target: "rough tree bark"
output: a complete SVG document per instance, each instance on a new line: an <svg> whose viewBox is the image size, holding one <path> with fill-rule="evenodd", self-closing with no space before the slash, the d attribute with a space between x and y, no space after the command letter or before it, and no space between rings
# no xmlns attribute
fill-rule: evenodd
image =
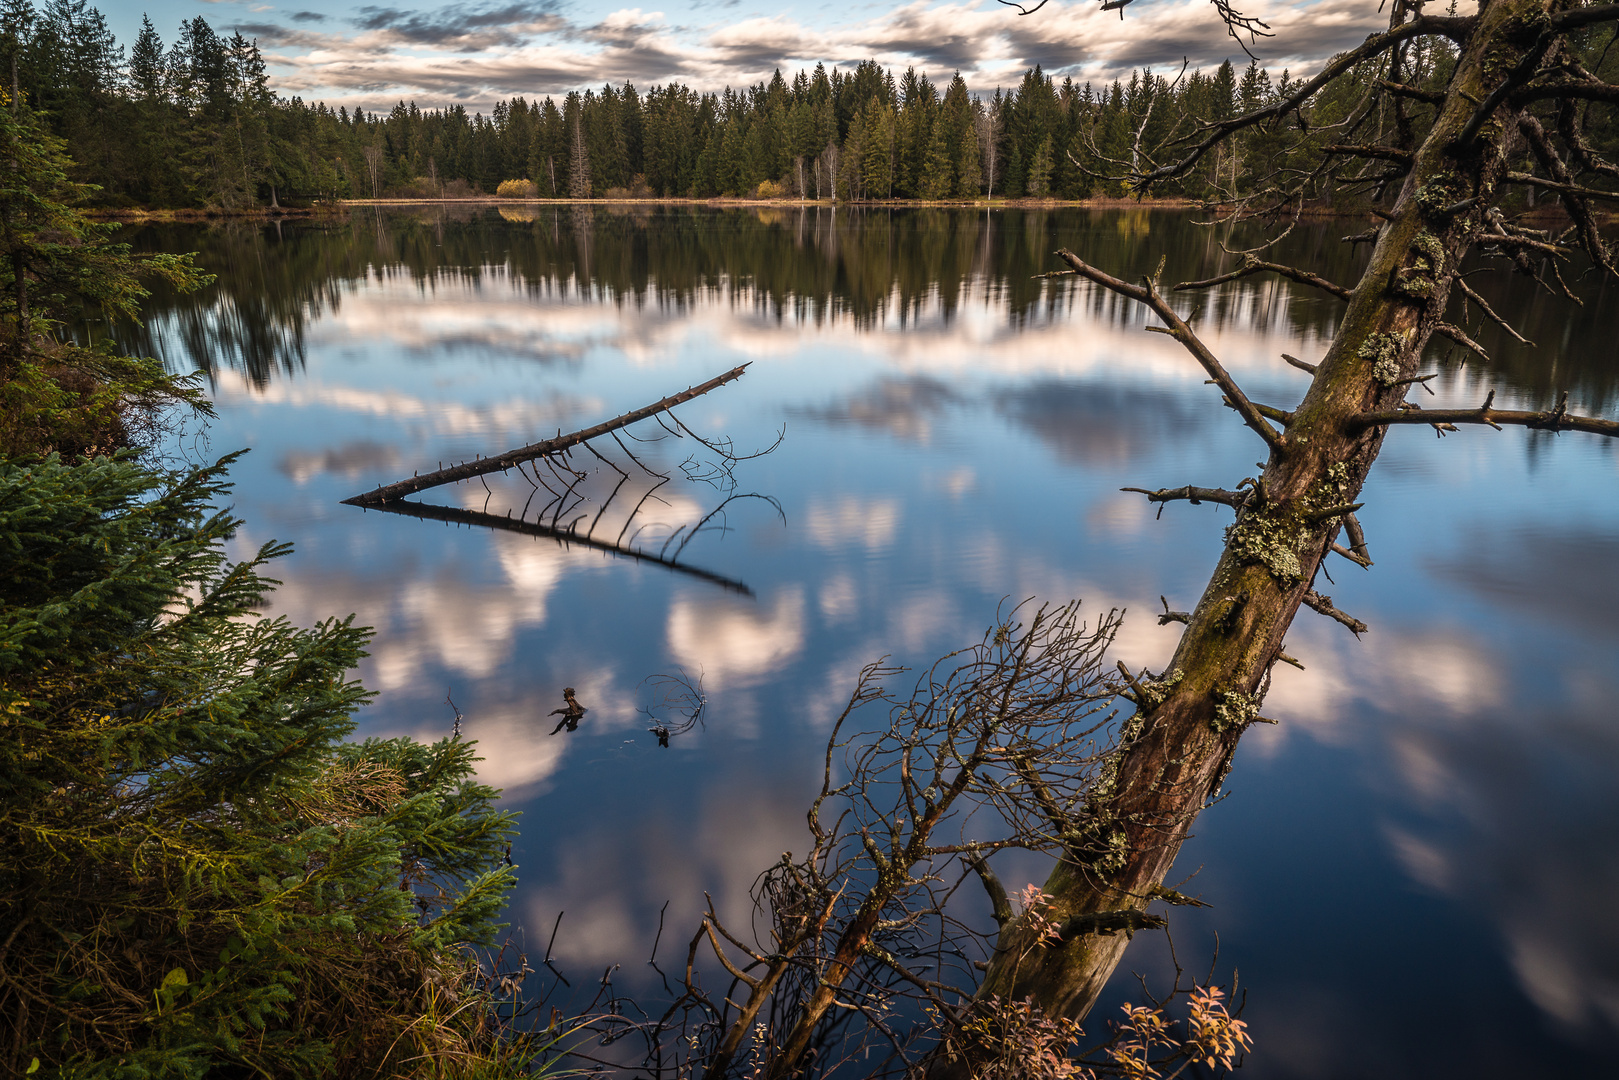
<svg viewBox="0 0 1619 1080"><path fill-rule="evenodd" d="M1074 273L1146 304L1166 323L1163 329L1195 355L1248 425L1269 444L1269 459L1243 498L1220 559L1164 675L1124 674L1139 709L1126 731L1116 774L1094 795L1087 824L1044 886L1053 918L1144 911L1167 874L1195 816L1218 792L1242 733L1255 719L1292 620L1358 497L1390 422L1403 421L1402 404L1431 333L1450 331L1442 316L1460 258L1476 240L1500 235L1494 208L1525 135L1510 97L1567 27L1613 17L1615 10L1549 0L1487 0L1475 19L1418 19L1457 39L1461 53L1434 126L1415 149L1410 170L1359 283L1347 294L1348 308L1303 402L1290 414L1250 403L1149 279L1138 286L1115 279L1068 251L1058 252ZM1023 920L1005 926L978 996L1034 1001L1049 1015L1084 1016L1123 955L1126 935L1085 932L1047 949L1035 946ZM1576 427L1561 409L1543 414L1490 414L1488 404L1479 411L1445 415L1452 422L1504 421L1543 427ZM965 1075L971 1064L934 1061L933 1075ZM1582 421L1585 430L1615 434L1612 421Z"/></svg>

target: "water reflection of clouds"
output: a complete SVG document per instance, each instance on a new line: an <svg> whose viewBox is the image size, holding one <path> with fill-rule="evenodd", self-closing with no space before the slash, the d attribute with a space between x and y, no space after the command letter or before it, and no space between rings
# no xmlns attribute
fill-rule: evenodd
<svg viewBox="0 0 1619 1080"><path fill-rule="evenodd" d="M623 322L613 309L574 302L535 302L524 298L520 285L498 278L486 282L475 279L442 283L426 298L408 284L389 284L357 294L319 323L319 335L325 345L384 344L418 353L476 349L499 355L548 362L578 362L593 345L620 337Z"/></svg>
<svg viewBox="0 0 1619 1080"><path fill-rule="evenodd" d="M805 536L815 545L824 549L834 550L848 546L859 546L872 553L886 550L894 542L901 515L898 502L891 498L863 498L847 494L830 501L819 500L811 502L804 514Z"/></svg>
<svg viewBox="0 0 1619 1080"><path fill-rule="evenodd" d="M297 380L278 380L260 388L236 371L221 370L215 378L214 398L220 405L293 410L328 410L423 426L436 435L504 437L518 433L529 434L566 424L581 415L602 411L601 400L552 392L536 400L515 398L477 404L458 400L449 393L434 399L396 389L374 389L332 382L318 376Z"/></svg>
<svg viewBox="0 0 1619 1080"><path fill-rule="evenodd" d="M1180 441L1200 434L1209 413L1193 407L1183 393L1150 388L1099 386L1043 380L997 391L994 398L998 411L1045 442L1065 462L1091 465L1122 464L1160 450L1166 441Z"/></svg>
<svg viewBox="0 0 1619 1080"><path fill-rule="evenodd" d="M1295 732L1338 746L1356 737L1347 724L1369 703L1398 703L1399 710L1426 723L1463 719L1499 700L1507 681L1498 658L1486 644L1460 630L1433 625L1415 633L1377 627L1358 641L1341 627L1303 609L1288 636L1287 650L1306 665L1303 671L1278 664L1265 706L1266 713L1281 720L1279 725L1251 732L1243 745L1266 755L1275 755Z"/></svg>
<svg viewBox="0 0 1619 1080"><path fill-rule="evenodd" d="M804 594L801 586L791 585L778 589L768 602L747 601L709 593L681 593L670 606L666 624L667 643L673 657L691 672L702 672L708 690L733 689L755 684L777 673L798 655L804 644Z"/></svg>
<svg viewBox="0 0 1619 1080"><path fill-rule="evenodd" d="M896 437L925 444L929 442L935 426L946 411L963 403L960 395L946 383L929 376L882 376L861 390L826 404L788 409L790 415L837 426L850 425L888 433Z"/></svg>
<svg viewBox="0 0 1619 1080"><path fill-rule="evenodd" d="M1619 851L1611 841L1619 826L1619 797L1610 780L1619 767L1619 733L1613 729L1612 701L1619 697L1619 685L1608 678L1602 701L1554 709L1505 702L1474 715L1466 725L1420 726L1393 734L1402 776L1417 794L1419 818L1387 827L1389 840L1406 871L1424 888L1465 902L1488 917L1506 944L1506 958L1524 993L1545 1013L1566 1026L1619 1033L1619 925L1602 915L1607 899L1619 893Z"/></svg>
<svg viewBox="0 0 1619 1080"><path fill-rule="evenodd" d="M632 963L644 958L666 899L669 930L690 933L705 889L736 919L756 871L802 842L802 815L824 725L843 707L860 666L886 654L913 665L980 638L1000 600L1084 598L1087 615L1130 608L1112 657L1156 671L1166 665L1181 628L1157 625L1158 595L1190 608L1230 511L1156 510L1119 484L1229 483L1250 471L1255 451L1180 347L1144 332L1141 309L1099 303L1086 286L1053 285L1049 302L1014 307L1007 287L973 279L946 305L936 291L898 319L899 295L860 319L831 300L818 318L778 312L740 278L671 303L623 292L581 301L488 272L415 285L371 282L310 326L310 375L259 388L220 372L222 414L261 428L276 466L248 519L331 495L320 479L399 470L446 451L407 448L426 434L482 450L589 421L743 357L762 360L724 405L745 424L778 408L811 421L763 466L792 523L738 553L761 597L750 603L684 579L647 589L655 574L525 537L368 516L324 518L274 605L301 623L351 609L380 632L362 675L385 699L361 718L367 729L442 737L448 680L486 757L479 774L518 800L552 790L527 808L525 839L535 849L514 914L527 917L530 945L568 907L558 951L571 961ZM1366 516L1380 566L1334 589L1342 606L1374 623L1362 642L1306 610L1288 637L1308 671L1280 668L1265 712L1282 722L1249 733L1242 754L1303 785L1374 791L1369 811L1324 807L1315 844L1364 885L1345 909L1325 909L1304 935L1361 943L1367 954L1318 979L1284 954L1302 946L1271 900L1220 896L1214 918L1264 924L1238 963L1261 974L1262 1067L1271 1075L1344 1075L1345 1062L1400 1057L1399 1017L1358 990L1379 972L1410 970L1401 943L1319 928L1364 901L1401 922L1413 914L1405 882L1449 898L1422 932L1518 985L1546 1014L1577 1024L1615 1013L1618 936L1584 910L1619 890L1613 847L1619 755L1605 731L1619 687L1591 663L1531 674L1517 656L1537 633L1476 622L1479 607L1537 627L1578 628L1572 652L1588 658L1612 640L1618 553L1595 505L1569 527L1566 501L1552 502L1546 529L1518 534L1451 511L1518 513L1547 499L1546 476L1518 476L1523 432L1467 431L1440 444L1417 430L1392 434ZM1289 325L1286 290L1246 288L1209 302L1200 329L1257 398L1290 407L1305 383L1277 354L1319 359L1319 342ZM707 730L660 752L639 729L637 682L675 664L705 674L712 705ZM1292 850L1272 841L1273 817L1210 858L1284 865ZM548 712L565 680L593 710L578 733L551 737ZM1439 379L1437 404L1477 405L1487 388L1472 368ZM1545 443L1558 468L1611 479L1608 459L1578 459L1569 436ZM521 506L530 489L514 477L492 482L496 512ZM1271 812L1290 796L1270 781L1242 785ZM689 501L652 514L671 531L699 510ZM1528 1006L1509 992L1480 1013L1520 1016ZM486 494L476 482L446 498L481 510ZM526 360L567 354L587 357L564 371ZM1558 705L1518 706L1536 686Z"/></svg>
<svg viewBox="0 0 1619 1080"><path fill-rule="evenodd" d="M480 704L467 714L463 731L478 742L478 779L503 790L509 800L531 797L537 787L557 772L576 740L640 730L642 726L634 682L622 679L616 667L603 664L601 657L581 652L559 656L560 650L546 646L546 661L556 668L572 671L568 678L589 710L577 733L552 733L559 719L550 712L562 704L561 697L523 696L533 685L530 680L482 689ZM442 730L412 732L419 738L443 737Z"/></svg>
<svg viewBox="0 0 1619 1080"><path fill-rule="evenodd" d="M363 474L397 471L402 460L397 448L371 440L357 440L318 450L287 450L276 463L277 470L300 486L319 475L332 474L351 481Z"/></svg>
<svg viewBox="0 0 1619 1080"><path fill-rule="evenodd" d="M1141 310L1096 310L1096 290L1087 284L1064 285L1055 316L1040 324L1013 319L1011 302L1000 287L976 277L965 281L948 304L936 293L907 316L875 327L847 312L778 319L764 311L752 287L736 283L699 293L686 304L590 304L526 292L521 283L501 273L440 281L429 295L407 282L377 284L346 300L341 310L328 312L317 327L324 344L387 344L419 352L474 347L504 356L574 359L593 348L611 348L637 368L662 367L694 345L712 353L716 346L739 358L770 359L782 356L784 340L795 350L826 346L846 355L879 358L884 365L909 373L1079 376L1104 370L1115 380L1201 382L1204 373L1178 346L1142 331L1147 322ZM1288 371L1273 349L1273 315L1258 301L1239 304L1202 332L1206 341L1234 371ZM1308 354L1317 342L1308 334L1294 346ZM1070 318L1084 322L1086 334L1076 338ZM1284 293L1274 303L1290 302Z"/></svg>
<svg viewBox="0 0 1619 1080"><path fill-rule="evenodd" d="M1561 523L1557 526L1504 529L1482 523L1467 531L1468 543L1462 550L1428 562L1431 572L1496 604L1510 606L1556 626L1572 621L1584 630L1607 639L1619 638L1619 533L1600 530L1589 524Z"/></svg>
<svg viewBox="0 0 1619 1080"><path fill-rule="evenodd" d="M806 841L804 810L811 792L779 775L762 775L763 770L745 759L723 762L696 796L650 779L644 786L650 806L633 829L614 828L609 822L580 822L578 842L565 847L558 862L541 871L545 884L528 891L525 904L530 928L549 927L563 910L566 933L558 936L555 957L564 963L600 967L649 957L663 904L667 903L662 959L676 958L702 916L703 893L710 893L722 918L732 927L747 928L753 910L749 892L760 872L779 860L783 851L801 850Z"/></svg>
<svg viewBox="0 0 1619 1080"><path fill-rule="evenodd" d="M1619 798L1609 780L1619 769L1619 733L1612 728L1612 703L1619 695L1611 675L1577 667L1553 675L1552 682L1575 690L1557 705L1514 700L1531 690L1515 683L1510 666L1491 643L1466 631L1430 626L1419 631L1377 630L1358 643L1329 626L1300 622L1290 637L1289 649L1307 663L1306 672L1280 668L1264 710L1281 724L1250 733L1244 744L1248 751L1274 757L1299 732L1335 745L1361 744L1385 767L1377 770L1393 802L1380 829L1393 857L1416 885L1464 903L1494 923L1520 988L1546 1014L1571 1027L1605 1026L1619 1032L1619 926L1591 916L1593 899L1619 894L1619 851L1611 841L1619 826Z"/></svg>

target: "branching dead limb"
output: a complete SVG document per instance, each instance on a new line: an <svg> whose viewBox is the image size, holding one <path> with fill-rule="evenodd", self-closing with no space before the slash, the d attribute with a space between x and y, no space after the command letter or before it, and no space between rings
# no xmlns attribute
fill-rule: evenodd
<svg viewBox="0 0 1619 1080"><path fill-rule="evenodd" d="M1452 324L1444 322L1435 322L1432 326L1432 333L1447 338L1478 356L1482 360L1489 361L1489 355L1482 345L1475 341L1460 328Z"/></svg>
<svg viewBox="0 0 1619 1080"><path fill-rule="evenodd" d="M1619 192L1600 189L1552 180L1532 174L1516 172L1509 172L1506 178L1509 183L1535 187L1550 191L1604 201L1619 201Z"/></svg>
<svg viewBox="0 0 1619 1080"><path fill-rule="evenodd" d="M944 907L943 871L958 859L985 885L997 925L1012 925L1017 913L986 857L1008 847L1066 855L1083 830L1084 799L1106 756L1100 730L1111 717L1112 692L1100 673L1103 654L1119 625L1117 612L1087 626L1073 604L1033 611L1025 623L1014 608L976 646L941 658L905 697L891 697L881 683L899 672L880 663L867 667L828 740L822 788L809 813L811 851L800 857L785 856L759 879L753 894L769 926L768 939L749 945L709 908L699 940L707 940L725 972L748 991L705 1064L705 1076L720 1080L750 1042L766 1077L784 1080L797 1072L809 1047L851 1011L879 1024L885 1002L907 997L934 1008L947 1027L961 997L971 993L972 949L982 953L983 938L958 924ZM1097 933L1162 925L1157 916L1098 918L1072 932ZM938 965L945 961L963 968L962 987ZM886 706L886 717L867 731L856 726ZM772 994L788 1004L765 1017L765 1002ZM905 959L931 957L927 971Z"/></svg>
<svg viewBox="0 0 1619 1080"><path fill-rule="evenodd" d="M1476 16L1440 17L1423 15L1389 31L1369 37L1363 44L1334 58L1313 78L1307 81L1292 94L1268 106L1232 119L1209 123L1205 137L1191 148L1180 160L1137 178L1135 187L1142 188L1183 175L1196 165L1202 157L1232 134L1267 121L1279 119L1296 110L1334 80L1350 71L1361 63L1405 41L1428 35L1439 34L1457 40L1464 39L1476 23Z"/></svg>
<svg viewBox="0 0 1619 1080"><path fill-rule="evenodd" d="M1513 325L1497 313L1494 309L1467 281L1465 277L1458 275L1453 279L1453 284L1489 318L1521 344L1533 346L1532 342L1522 336Z"/></svg>

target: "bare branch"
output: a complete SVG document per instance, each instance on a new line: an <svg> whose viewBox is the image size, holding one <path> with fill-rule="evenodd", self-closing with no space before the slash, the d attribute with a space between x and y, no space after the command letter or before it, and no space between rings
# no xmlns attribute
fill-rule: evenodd
<svg viewBox="0 0 1619 1080"><path fill-rule="evenodd" d="M1275 273L1290 280L1317 288L1341 300L1348 300L1351 294L1350 290L1326 280L1318 275L1281 264L1262 261L1250 255L1245 257L1242 264L1237 270L1213 278L1176 284L1171 291L1182 291L1212 287L1258 273L1266 272Z"/></svg>
<svg viewBox="0 0 1619 1080"><path fill-rule="evenodd" d="M1412 151L1377 145L1363 145L1336 144L1323 147L1322 152L1329 155L1357 157L1376 160L1386 160L1408 165L1413 161L1414 155Z"/></svg>
<svg viewBox="0 0 1619 1080"><path fill-rule="evenodd" d="M1577 227L1583 245L1593 261L1610 273L1617 272L1589 208L1581 196L1569 190L1561 190L1559 194L1560 200ZM1538 118L1523 110L1518 117L1518 126L1536 157L1557 182L1567 188L1572 188L1573 176L1548 139Z"/></svg>
<svg viewBox="0 0 1619 1080"><path fill-rule="evenodd" d="M1332 81L1364 61L1400 43L1417 37L1438 34L1457 40L1465 38L1476 22L1476 16L1440 17L1422 15L1389 31L1369 37L1363 44L1336 57L1291 95L1259 110L1228 120L1210 123L1207 127L1208 134L1180 160L1139 178L1135 186L1141 187L1180 176L1191 169L1210 150L1232 133L1272 119L1278 119L1297 109Z"/></svg>
<svg viewBox="0 0 1619 1080"><path fill-rule="evenodd" d="M1467 283L1465 277L1458 275L1453 278L1453 282L1465 296L1480 308L1483 313L1519 342L1532 347L1534 343L1523 337L1512 325L1496 312L1482 296Z"/></svg>
<svg viewBox="0 0 1619 1080"><path fill-rule="evenodd" d="M1284 444L1284 436L1275 430L1248 398L1213 354L1156 290L1154 280L1148 277L1144 286L1131 285L1091 266L1067 249L1061 249L1056 253L1078 274L1112 291L1147 305L1167 324L1169 334L1182 344L1199 362L1222 390L1249 427L1275 450Z"/></svg>
<svg viewBox="0 0 1619 1080"><path fill-rule="evenodd" d="M1619 192L1610 191L1560 182L1529 174L1517 172L1509 172L1505 178L1508 183L1532 186L1552 191L1577 195L1587 198L1609 201L1619 201Z"/></svg>
<svg viewBox="0 0 1619 1080"><path fill-rule="evenodd" d="M1393 412L1364 413L1348 422L1352 431L1380 425L1421 423L1484 424L1499 428L1505 425L1520 426L1535 430L1564 431L1579 431L1611 437L1619 437L1619 421L1575 415L1567 412L1567 392L1563 394L1556 408L1539 412L1496 410L1491 407L1494 395L1492 390L1484 405L1475 410L1428 410L1412 409Z"/></svg>
<svg viewBox="0 0 1619 1080"><path fill-rule="evenodd" d="M1619 21L1619 4L1608 4L1577 8L1552 15L1549 20L1553 29L1557 31L1566 31L1604 22Z"/></svg>
<svg viewBox="0 0 1619 1080"><path fill-rule="evenodd" d="M982 857L963 860L978 876L991 902L993 917L998 927L1003 927L1015 917L1006 889L987 861Z"/></svg>
<svg viewBox="0 0 1619 1080"><path fill-rule="evenodd" d="M1406 97L1433 105L1441 104L1446 97L1442 92L1426 90L1396 82L1381 79L1377 81L1378 86L1397 96Z"/></svg>
<svg viewBox="0 0 1619 1080"><path fill-rule="evenodd" d="M1619 86L1597 81L1571 80L1561 80L1553 82L1533 84L1525 87L1510 96L1514 105L1524 105L1534 101L1550 99L1574 99L1619 102Z"/></svg>
<svg viewBox="0 0 1619 1080"><path fill-rule="evenodd" d="M1154 490L1132 487L1123 487L1120 491L1145 494L1150 502L1160 503L1178 500L1186 500L1196 505L1206 501L1238 508L1242 507L1250 496L1250 492L1198 487L1187 485L1180 488L1169 488Z"/></svg>
<svg viewBox="0 0 1619 1080"><path fill-rule="evenodd" d="M1458 327L1446 322L1435 322L1432 326L1433 333L1440 335L1469 350L1485 361L1490 359L1489 354L1476 342Z"/></svg>
<svg viewBox="0 0 1619 1080"><path fill-rule="evenodd" d="M1301 602L1312 609L1335 620L1349 629L1358 637L1370 629L1365 623L1346 614L1333 606L1331 597L1320 594L1313 589L1305 592Z"/></svg>

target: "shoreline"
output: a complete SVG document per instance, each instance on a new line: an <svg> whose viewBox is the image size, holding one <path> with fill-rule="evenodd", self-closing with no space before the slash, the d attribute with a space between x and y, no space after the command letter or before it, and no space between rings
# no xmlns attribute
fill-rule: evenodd
<svg viewBox="0 0 1619 1080"><path fill-rule="evenodd" d="M712 198L672 197L518 199L493 196L473 196L457 198L427 198L411 197L337 200L316 203L307 207L259 207L231 210L220 208L87 208L84 212L93 219L134 223L203 222L233 220L300 220L341 217L354 208L424 206L542 208L548 206L596 205L622 207L651 206L682 206L738 208L797 208L830 207L912 209L1048 209L1059 208L1193 210L1204 208L1198 200L1174 198L1140 200L1120 197L1095 197L1078 200L989 198L936 200L854 200L718 197Z"/></svg>
<svg viewBox="0 0 1619 1080"><path fill-rule="evenodd" d="M1142 199L1102 196L1079 199L988 198L937 200L866 200L657 197L625 198L502 198L494 195L454 198L400 198L354 199L319 202L307 207L256 207L248 209L194 208L162 209L136 208L90 208L83 211L92 219L133 224L168 223L206 224L211 222L343 219L356 208L409 207L487 207L532 210L548 207L591 205L625 208L675 206L726 208L791 209L812 208L1026 210L1059 209L1190 211L1218 214L1220 210L1197 200L1181 198ZM1305 207L1299 215L1300 220L1362 219L1375 215L1372 209L1322 207ZM1520 219L1541 222L1564 219L1560 206L1550 203L1520 213Z"/></svg>

